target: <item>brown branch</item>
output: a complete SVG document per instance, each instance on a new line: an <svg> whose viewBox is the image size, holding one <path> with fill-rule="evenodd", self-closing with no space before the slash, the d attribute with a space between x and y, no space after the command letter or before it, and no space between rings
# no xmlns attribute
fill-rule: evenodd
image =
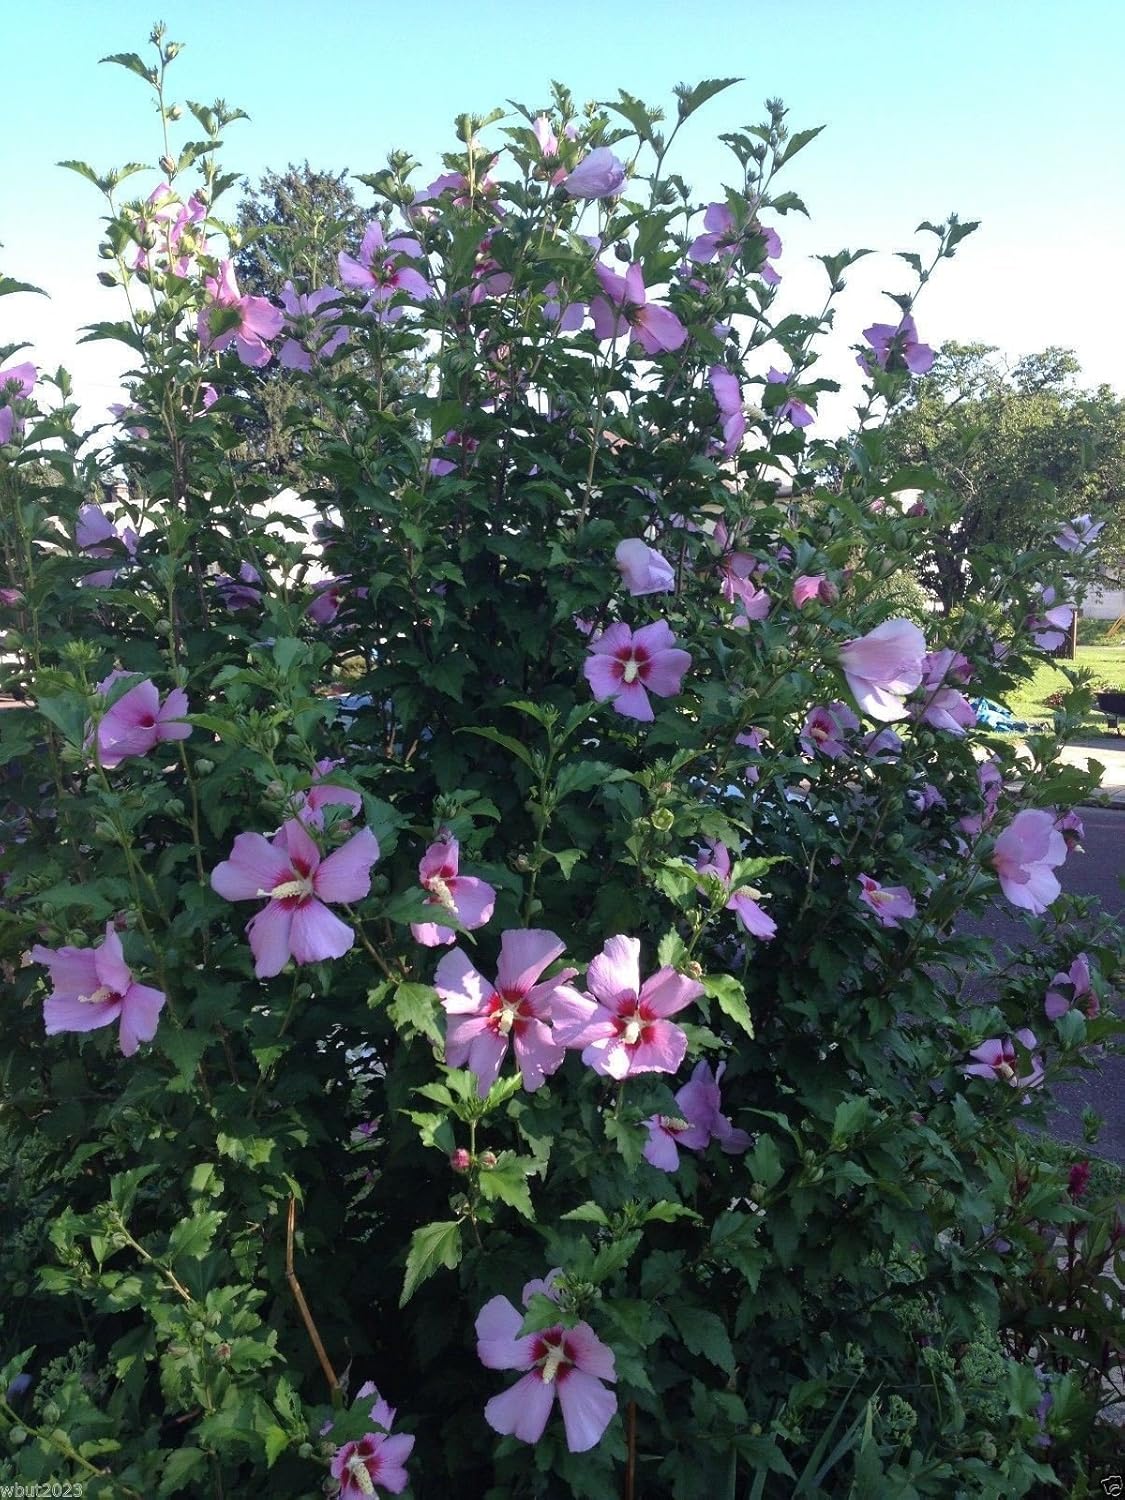
<svg viewBox="0 0 1125 1500"><path fill-rule="evenodd" d="M627 1451L624 1493L624 1500L635 1500L636 1437L636 1405L635 1401L629 1401L627 1411Z"/></svg>
<svg viewBox="0 0 1125 1500"><path fill-rule="evenodd" d="M339 1380L331 1364L305 1298L294 1269L294 1238L296 1222L296 1196L290 1196L287 1217L285 1275L318 1360L327 1380L334 1403L342 1392Z"/></svg>

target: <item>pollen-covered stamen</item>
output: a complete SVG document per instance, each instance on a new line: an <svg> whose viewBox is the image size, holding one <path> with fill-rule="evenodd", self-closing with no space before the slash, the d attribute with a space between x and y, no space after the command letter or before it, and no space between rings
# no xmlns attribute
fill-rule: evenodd
<svg viewBox="0 0 1125 1500"><path fill-rule="evenodd" d="M314 895L313 876L311 871L302 874L297 868L291 867L290 873L293 878L280 883L270 890L258 890L258 896L280 901L288 899L305 899Z"/></svg>
<svg viewBox="0 0 1125 1500"><path fill-rule="evenodd" d="M440 905L446 909L453 910L455 906L454 898L446 879L440 875L436 875L429 878L425 883L426 888L430 895L432 902Z"/></svg>
<svg viewBox="0 0 1125 1500"><path fill-rule="evenodd" d="M640 668L640 664L635 657L629 657L624 661L623 676L623 681L627 684L633 683L638 677Z"/></svg>
<svg viewBox="0 0 1125 1500"><path fill-rule="evenodd" d="M541 1378L545 1384L551 1384L558 1376L561 1368L566 1368L570 1363L560 1334L558 1342L545 1339L545 1352L540 1368Z"/></svg>
<svg viewBox="0 0 1125 1500"><path fill-rule="evenodd" d="M374 1497L377 1493L364 1459L357 1453L349 1457L346 1466L349 1475L357 1487L364 1496Z"/></svg>
<svg viewBox="0 0 1125 1500"><path fill-rule="evenodd" d="M1016 1076L1015 1071L1010 1064L1006 1062L1002 1062L996 1066L995 1070L998 1076L1006 1081L1012 1081Z"/></svg>
<svg viewBox="0 0 1125 1500"><path fill-rule="evenodd" d="M116 992L110 987L106 985L102 985L88 995L79 995L77 998L80 1003L101 1004L109 1000L117 998Z"/></svg>

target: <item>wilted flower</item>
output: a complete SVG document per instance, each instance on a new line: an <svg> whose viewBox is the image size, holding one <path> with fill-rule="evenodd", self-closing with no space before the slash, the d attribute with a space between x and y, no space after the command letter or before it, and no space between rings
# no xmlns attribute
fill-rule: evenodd
<svg viewBox="0 0 1125 1500"><path fill-rule="evenodd" d="M757 902L762 893L750 886L731 887L732 862L726 845L721 842L708 840L706 849L697 856L696 868L699 873L715 876L727 889L728 898L724 909L734 911L745 930L754 937L768 941L777 934L776 924Z"/></svg>
<svg viewBox="0 0 1125 1500"><path fill-rule="evenodd" d="M1056 650L1063 644L1071 627L1075 611L1072 605L1056 603L1057 595L1053 586L1039 588L1043 608L1040 613L1029 615L1025 622L1025 628L1030 632L1035 643L1042 649L1051 651Z"/></svg>
<svg viewBox="0 0 1125 1500"><path fill-rule="evenodd" d="M241 610L260 607L262 601L261 576L249 562L243 562L240 566L237 578L221 576L215 582L215 591L225 608L233 612Z"/></svg>
<svg viewBox="0 0 1125 1500"><path fill-rule="evenodd" d="M289 819L271 841L255 831L237 835L229 859L212 871L211 887L227 901L267 899L267 903L246 926L258 978L268 978L280 973L291 957L300 965L342 956L354 946L355 932L330 911L325 903L352 903L365 898L370 888L370 868L379 857L379 845L369 829L362 829L325 859L300 820Z"/></svg>
<svg viewBox="0 0 1125 1500"><path fill-rule="evenodd" d="M95 949L32 947L30 957L50 970L53 989L43 1008L47 1036L69 1031L82 1032L119 1022L119 1046L124 1056L134 1056L140 1041L150 1041L156 1034L159 1014L166 1001L165 993L135 982L124 957L121 941L112 922L108 922L103 943Z"/></svg>
<svg viewBox="0 0 1125 1500"><path fill-rule="evenodd" d="M331 806L344 806L353 814L358 815L362 810L362 796L356 789L327 780L332 772L344 764L343 760L326 758L316 762L312 777L312 784L307 792L298 793L293 800L293 812L307 827L320 830L324 824L324 808Z"/></svg>
<svg viewBox="0 0 1125 1500"><path fill-rule="evenodd" d="M1091 550L1104 527L1104 522L1094 523L1089 513L1074 518L1063 526L1054 539L1057 545L1067 553L1083 553Z"/></svg>

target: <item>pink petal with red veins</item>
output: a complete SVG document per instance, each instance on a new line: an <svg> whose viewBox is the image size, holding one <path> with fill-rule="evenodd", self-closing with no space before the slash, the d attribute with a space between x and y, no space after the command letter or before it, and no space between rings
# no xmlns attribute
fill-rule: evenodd
<svg viewBox="0 0 1125 1500"><path fill-rule="evenodd" d="M613 698L622 687L623 669L622 663L613 657L601 654L588 656L583 667L583 674L590 686L596 700L600 702ZM597 645L592 649L596 651Z"/></svg>
<svg viewBox="0 0 1125 1500"><path fill-rule="evenodd" d="M497 988L502 991L513 990L525 993L533 986L543 970L563 953L565 945L553 932L537 929L513 929L503 933L497 975Z"/></svg>
<svg viewBox="0 0 1125 1500"><path fill-rule="evenodd" d="M446 945L455 941L457 935L454 930L431 923L412 923L410 928L413 939L422 946L431 947Z"/></svg>
<svg viewBox="0 0 1125 1500"><path fill-rule="evenodd" d="M668 1022L658 1021L647 1028L648 1039L641 1042L631 1050L628 1072L634 1074L645 1072L664 1072L673 1073L678 1070L686 1054L687 1036L677 1027Z"/></svg>
<svg viewBox="0 0 1125 1500"><path fill-rule="evenodd" d="M553 1405L556 1384L546 1384L537 1372L531 1371L508 1390L492 1398L486 1405L484 1412L486 1421L498 1434L511 1435L525 1442L534 1443L542 1436Z"/></svg>
<svg viewBox="0 0 1125 1500"><path fill-rule="evenodd" d="M151 987L133 983L125 994L120 1017L119 1042L122 1053L128 1057L134 1055L140 1041L151 1041L156 1034L160 1012L165 1003L165 994Z"/></svg>
<svg viewBox="0 0 1125 1500"><path fill-rule="evenodd" d="M622 935L615 935L607 939L601 952L589 964L587 975L587 986L598 999L616 1012L618 998L625 995L637 996L640 991L640 943L638 939Z"/></svg>
<svg viewBox="0 0 1125 1500"><path fill-rule="evenodd" d="M280 973L288 962L291 955L290 945L291 911L278 902L270 901L248 924L246 930L252 953L255 958L255 973L258 978L268 978Z"/></svg>
<svg viewBox="0 0 1125 1500"><path fill-rule="evenodd" d="M292 879L293 874L287 853L275 847L259 833L249 832L236 836L229 859L216 866L211 875L211 887L221 896L229 900L255 899Z"/></svg>
<svg viewBox="0 0 1125 1500"><path fill-rule="evenodd" d="M43 964L48 968L56 997L60 999L75 998L80 995L93 993L101 983L97 966L95 950L66 947L54 950L35 944L29 955L33 962Z"/></svg>
<svg viewBox="0 0 1125 1500"><path fill-rule="evenodd" d="M470 1071L476 1075L478 1082L478 1097L485 1098L497 1078L508 1049L508 1039L500 1036L497 1032L486 1026L475 1036L470 1044L467 1065Z"/></svg>
<svg viewBox="0 0 1125 1500"><path fill-rule="evenodd" d="M655 717L646 691L639 679L629 684L622 684L613 699L613 705L616 711L623 716L631 718L639 722L652 722Z"/></svg>
<svg viewBox="0 0 1125 1500"><path fill-rule="evenodd" d="M617 622L607 627L600 637L591 645L590 650L594 656L612 655L629 647L634 638L633 634L629 626L621 622Z"/></svg>
<svg viewBox="0 0 1125 1500"><path fill-rule="evenodd" d="M453 899L455 912L464 927L474 929L485 924L491 919L495 904L496 892L489 884L475 877L463 877L457 876L447 882Z"/></svg>
<svg viewBox="0 0 1125 1500"><path fill-rule="evenodd" d="M452 953L444 955L438 965L434 980L434 985L448 1014L452 1015L481 1013L495 987L478 972L462 950L456 948Z"/></svg>
<svg viewBox="0 0 1125 1500"><path fill-rule="evenodd" d="M380 856L379 845L373 833L364 827L321 863L314 877L314 888L318 897L325 901L352 903L363 899L370 891L370 869Z"/></svg>
<svg viewBox="0 0 1125 1500"><path fill-rule="evenodd" d="M562 1411L568 1448L573 1453L585 1452L597 1445L617 1411L617 1399L614 1393L601 1384L599 1380L577 1368L571 1368L559 1382L559 1401Z"/></svg>
<svg viewBox="0 0 1125 1500"><path fill-rule="evenodd" d="M552 996L551 1014L555 1041L566 1048L582 1048L594 1041L612 1036L616 1029L604 1008L565 985Z"/></svg>
<svg viewBox="0 0 1125 1500"><path fill-rule="evenodd" d="M447 1027L445 1042L445 1060L448 1066L461 1068L466 1065L472 1043L489 1025L489 1016L482 1014L472 1014L451 1019Z"/></svg>
<svg viewBox="0 0 1125 1500"><path fill-rule="evenodd" d="M459 868L459 842L455 839L437 841L428 846L419 864L418 871L419 881L424 884L433 877L442 875L446 869L450 873L444 876L447 880L452 876L456 876Z"/></svg>
<svg viewBox="0 0 1125 1500"><path fill-rule="evenodd" d="M613 1383L616 1379L615 1357L612 1349L598 1338L588 1324L580 1323L564 1333L564 1343L567 1354L577 1368L589 1375Z"/></svg>
<svg viewBox="0 0 1125 1500"><path fill-rule="evenodd" d="M533 1359L533 1350L537 1335L518 1335L524 1317L505 1296L497 1295L482 1307L476 1319L477 1353L484 1367L491 1369L528 1369Z"/></svg>
<svg viewBox="0 0 1125 1500"><path fill-rule="evenodd" d="M675 1014L703 995L704 991L699 983L681 974L669 966L665 966L647 980L640 991L640 998L657 1017L665 1017Z"/></svg>
<svg viewBox="0 0 1125 1500"><path fill-rule="evenodd" d="M351 949L355 941L355 932L316 898L300 903L292 913L289 941L290 950L296 962L303 964L341 957Z"/></svg>
<svg viewBox="0 0 1125 1500"><path fill-rule="evenodd" d="M684 675L691 668L692 658L688 652L678 649L658 651L653 657L644 674L644 686L650 691L661 697L674 696L680 692Z"/></svg>
<svg viewBox="0 0 1125 1500"><path fill-rule="evenodd" d="M565 1057L565 1049L555 1041L550 1027L538 1020L532 1020L525 1025L521 1033L515 1037L514 1049L524 1088L530 1092L536 1091L548 1076L554 1073L561 1065Z"/></svg>
<svg viewBox="0 0 1125 1500"><path fill-rule="evenodd" d="M83 1002L76 998L52 996L44 1001L45 1032L49 1036L72 1031L83 1032L93 1030L109 1024L116 1020L122 1010L120 1000L98 1003Z"/></svg>
<svg viewBox="0 0 1125 1500"><path fill-rule="evenodd" d="M132 982L132 973L125 961L120 937L112 923L107 923L105 939L102 945L95 951L94 961L99 983L106 986L119 995L124 995Z"/></svg>
<svg viewBox="0 0 1125 1500"><path fill-rule="evenodd" d="M638 646L650 655L666 650L674 646L675 636L666 621L658 620L637 630L631 638L635 650Z"/></svg>

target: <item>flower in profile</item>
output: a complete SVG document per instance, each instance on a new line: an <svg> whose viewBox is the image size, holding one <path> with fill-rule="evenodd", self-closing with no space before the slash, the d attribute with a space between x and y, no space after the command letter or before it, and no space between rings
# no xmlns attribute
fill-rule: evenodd
<svg viewBox="0 0 1125 1500"><path fill-rule="evenodd" d="M15 411L14 402L30 399L37 377L37 367L29 361L0 370L0 446L10 443L13 437L23 434L24 421Z"/></svg>
<svg viewBox="0 0 1125 1500"><path fill-rule="evenodd" d="M872 347L874 363L884 370L906 369L916 375L924 375L933 367L934 351L930 346L919 342L913 317L907 313L897 325L878 323L863 331L863 336ZM861 352L856 361L866 373L872 374L871 356Z"/></svg>
<svg viewBox="0 0 1125 1500"><path fill-rule="evenodd" d="M221 575L215 582L215 591L224 607L232 612L260 607L262 601L261 576L249 562L243 562L240 566L237 578Z"/></svg>
<svg viewBox="0 0 1125 1500"><path fill-rule="evenodd" d="M740 449L747 425L741 386L736 376L721 364L709 367L708 378L719 413L723 438L719 450L724 457L730 458Z"/></svg>
<svg viewBox="0 0 1125 1500"><path fill-rule="evenodd" d="M724 909L734 911L745 931L751 935L765 941L772 939L777 933L776 925L759 904L761 892L750 886L731 887L732 860L726 845L719 841L708 840L706 849L702 850L696 859L696 869L699 873L714 876L722 883L728 896Z"/></svg>
<svg viewBox="0 0 1125 1500"><path fill-rule="evenodd" d="M589 200L614 196L619 192L626 178L626 167L607 147L598 147L591 151L565 179L562 184L565 191L573 197Z"/></svg>
<svg viewBox="0 0 1125 1500"><path fill-rule="evenodd" d="M325 625L334 622L348 591L350 575L328 577L313 584L314 598L307 607L305 612L308 618L318 625Z"/></svg>
<svg viewBox="0 0 1125 1500"><path fill-rule="evenodd" d="M1057 591L1051 586L1039 588L1042 610L1027 617L1025 627L1032 635L1034 642L1042 649L1050 651L1057 650L1064 642L1071 627L1075 611L1072 605L1057 603Z"/></svg>
<svg viewBox="0 0 1125 1500"><path fill-rule="evenodd" d="M555 157L558 153L558 139L547 116L540 113L533 122L532 130L540 150L541 155L545 158Z"/></svg>
<svg viewBox="0 0 1125 1500"><path fill-rule="evenodd" d="M801 609L808 603L814 600L819 600L821 584L826 581L823 575L801 575L794 581L792 593L793 603L796 608Z"/></svg>
<svg viewBox="0 0 1125 1500"><path fill-rule="evenodd" d="M648 301L641 265L631 264L624 277L598 263L595 270L604 295L594 298L589 306L596 337L602 340L616 338L627 332L651 355L678 350L687 339L687 329L671 310Z"/></svg>
<svg viewBox="0 0 1125 1500"><path fill-rule="evenodd" d="M885 887L867 875L860 875L858 879L861 887L860 898L877 916L882 926L889 928L897 928L903 920L912 918L917 915L915 902L907 889L901 886Z"/></svg>
<svg viewBox="0 0 1125 1500"><path fill-rule="evenodd" d="M598 1443L617 1410L617 1398L602 1382L616 1382L615 1356L584 1321L568 1328L561 1324L521 1337L523 1315L506 1297L498 1295L483 1306L476 1320L477 1355L487 1369L526 1371L512 1387L487 1402L484 1417L493 1430L534 1444L543 1434L557 1395L562 1414L568 1449L573 1453L586 1452ZM522 1292L525 1307L535 1293L553 1297L554 1271L544 1280L529 1281Z"/></svg>
<svg viewBox="0 0 1125 1500"><path fill-rule="evenodd" d="M181 688L172 689L161 704L158 688L150 679L144 679L137 682L107 708L98 723L96 739L98 758L103 769L114 769L127 757L146 755L160 742L186 739L192 732L192 725L182 722L188 711L187 696ZM98 693L105 697L116 683L133 675L115 670L97 686ZM89 725L86 742L88 747L93 743L93 728Z"/></svg>
<svg viewBox="0 0 1125 1500"><path fill-rule="evenodd" d="M967 1075L1008 1083L1011 1087L1033 1087L1042 1082L1044 1075L1042 1059L1033 1051L1038 1044L1033 1033L1026 1028L1014 1032L1014 1038L1030 1055L1030 1071L1021 1076L1016 1068L1017 1056L1011 1037L989 1039L970 1051L973 1063L965 1066L964 1071Z"/></svg>
<svg viewBox="0 0 1125 1500"><path fill-rule="evenodd" d="M1072 554L1081 554L1091 550L1104 527L1104 522L1094 523L1089 513L1072 519L1062 527L1054 539L1056 544L1065 552Z"/></svg>
<svg viewBox="0 0 1125 1500"><path fill-rule="evenodd" d="M778 409L779 420L788 420L794 427L803 428L814 422L814 416L805 403L795 398L790 397ZM771 366L766 378L768 384L788 385L792 379L792 374L786 375Z"/></svg>
<svg viewBox="0 0 1125 1500"><path fill-rule="evenodd" d="M704 215L704 233L696 237L688 251L688 259L697 264L707 264L718 258L727 263L745 249L761 259L754 272L769 286L777 286L781 276L769 262L778 259L782 253L782 243L776 231L752 218L744 231L740 230L730 206L725 203L714 202L708 205Z"/></svg>
<svg viewBox="0 0 1125 1500"><path fill-rule="evenodd" d="M570 992L554 1008L556 1041L568 1048L583 1048L582 1060L600 1074L617 1079L644 1072L676 1072L683 1060L688 1042L685 1033L667 1020L705 993L701 985L666 965L641 984L640 973L640 941L620 934L609 938L588 967L587 984L593 996Z"/></svg>
<svg viewBox="0 0 1125 1500"><path fill-rule="evenodd" d="M651 1165L667 1172L675 1171L679 1166L678 1147L685 1147L696 1151L704 1149L712 1140L717 1140L725 1153L738 1154L750 1148L751 1138L748 1133L735 1127L721 1111L720 1083L726 1064L721 1062L713 1073L705 1060L696 1065L689 1082L674 1095L680 1112L675 1116L653 1115L645 1123L650 1135L642 1154Z"/></svg>
<svg viewBox="0 0 1125 1500"><path fill-rule="evenodd" d="M626 538L619 543L615 551L615 558L625 584L632 596L637 597L654 593L675 590L675 571L662 554L650 547L641 538Z"/></svg>
<svg viewBox="0 0 1125 1500"><path fill-rule="evenodd" d="M805 752L810 755L820 754L835 759L849 753L846 737L860 729L860 721L843 702L837 701L825 706L816 706L807 715L800 737L800 743Z"/></svg>
<svg viewBox="0 0 1125 1500"><path fill-rule="evenodd" d="M311 373L315 362L329 359L349 338L349 328L336 326L341 310L337 305L342 294L336 288L328 286L306 294L296 294L291 281L287 281L281 293L288 336L279 349L278 358L281 367Z"/></svg>
<svg viewBox="0 0 1125 1500"><path fill-rule="evenodd" d="M873 763L893 763L901 758L904 748L903 740L889 727L868 732L860 743L861 752Z"/></svg>
<svg viewBox="0 0 1125 1500"><path fill-rule="evenodd" d="M479 1097L485 1098L496 1079L511 1043L525 1088L534 1092L562 1063L565 1053L551 1026L555 1007L567 998L580 999L566 983L577 971L571 967L544 981L540 974L564 952L564 943L552 932L532 929L507 931L503 934L495 984L482 976L459 948L442 957L433 981L449 1020L446 1036L446 1063L452 1067L467 1067L477 1076Z"/></svg>
<svg viewBox="0 0 1125 1500"><path fill-rule="evenodd" d="M113 524L98 505L89 502L79 509L75 535L76 544L87 556L102 559L117 558L118 566L85 574L79 582L84 587L111 587L124 562L135 557L138 545L138 537L132 527L121 523Z"/></svg>
<svg viewBox="0 0 1125 1500"><path fill-rule="evenodd" d="M1036 915L1042 915L1061 892L1061 886L1053 871L1066 860L1066 842L1051 813L1041 809L1026 809L1019 812L997 838L992 855L992 862L1004 894L1012 903Z"/></svg>
<svg viewBox="0 0 1125 1500"><path fill-rule="evenodd" d="M202 346L218 353L234 343L241 363L259 369L268 363L273 354L267 342L280 333L284 324L284 315L265 298L240 294L232 261L225 259L219 262L219 275L207 277L204 284L209 303L198 313L197 332Z"/></svg>
<svg viewBox="0 0 1125 1500"><path fill-rule="evenodd" d="M648 696L650 691L660 697L672 697L680 692L683 677L691 665L691 654L675 647L675 637L666 622L661 620L633 632L627 624L620 622L610 625L590 647L584 667L584 674L598 702L612 700L616 712L642 722L653 722L654 716Z"/></svg>
<svg viewBox="0 0 1125 1500"><path fill-rule="evenodd" d="M370 888L370 868L379 857L379 845L369 829L361 829L325 859L299 819L289 819L271 841L255 831L237 835L229 858L212 870L211 886L220 896L232 901L267 899L267 903L246 926L258 978L268 978L280 973L291 957L299 965L340 957L352 948L356 933L329 910L327 903L353 903L366 897Z"/></svg>
<svg viewBox="0 0 1125 1500"><path fill-rule="evenodd" d="M103 943L96 950L65 947L53 950L38 944L31 949L30 959L49 968L53 990L44 1003L45 1030L48 1036L66 1032L82 1032L119 1022L119 1046L124 1056L133 1057L141 1041L150 1041L155 1036L160 1012L165 1003L165 993L135 982L124 957L121 941L112 922L108 922Z"/></svg>
<svg viewBox="0 0 1125 1500"><path fill-rule="evenodd" d="M1051 987L1045 997L1045 1013L1050 1020L1057 1020L1073 1007L1078 1007L1088 1019L1094 1019L1099 1013L1100 1007L1098 998L1092 988L1088 956L1081 952L1072 962L1068 971L1056 973L1051 982ZM1064 992L1069 990L1069 997Z"/></svg>
<svg viewBox="0 0 1125 1500"><path fill-rule="evenodd" d="M344 764L344 760L326 758L316 762L312 777L312 783L308 791L297 794L293 802L293 812L307 827L320 830L324 825L324 808L331 806L342 806L347 808L351 814L358 815L362 810L362 795L353 788L329 780L330 774Z"/></svg>
<svg viewBox="0 0 1125 1500"><path fill-rule="evenodd" d="M995 761L990 759L979 764L977 770L978 785L983 799L983 805L981 813L968 815L958 820L958 827L964 832L974 837L980 834L984 828L992 823L1003 788L1003 777Z"/></svg>
<svg viewBox="0 0 1125 1500"><path fill-rule="evenodd" d="M339 274L346 287L370 293L367 307L383 324L397 321L406 311L404 301L394 302L396 298L424 300L432 296L432 289L421 273L406 262L423 260L425 254L417 240L402 235L386 239L383 227L377 220L366 227L357 258L341 251L338 255Z"/></svg>
<svg viewBox="0 0 1125 1500"><path fill-rule="evenodd" d="M110 403L107 410L123 425L127 433L138 440L145 440L149 438L150 434L149 428L141 424L138 420L143 417L143 413L138 408L121 403Z"/></svg>
<svg viewBox="0 0 1125 1500"><path fill-rule="evenodd" d="M923 661L926 651L923 633L913 622L903 619L890 619L862 637L844 644L839 651L839 661L850 689L863 712L882 722L892 722L909 716L903 699L920 685L923 674Z"/></svg>
<svg viewBox="0 0 1125 1500"><path fill-rule="evenodd" d="M1083 843L1085 836L1084 821L1076 810L1072 809L1056 817L1055 827L1062 833L1067 846L1068 852L1084 852Z"/></svg>
<svg viewBox="0 0 1125 1500"><path fill-rule="evenodd" d="M459 875L459 845L457 839L450 836L436 841L428 847L419 865L419 881L427 895L427 904L453 913L462 927L471 930L485 925L492 917L496 894L493 887L480 878ZM436 923L411 923L411 931L416 941L425 946L437 946L454 942L456 937L454 930Z"/></svg>

